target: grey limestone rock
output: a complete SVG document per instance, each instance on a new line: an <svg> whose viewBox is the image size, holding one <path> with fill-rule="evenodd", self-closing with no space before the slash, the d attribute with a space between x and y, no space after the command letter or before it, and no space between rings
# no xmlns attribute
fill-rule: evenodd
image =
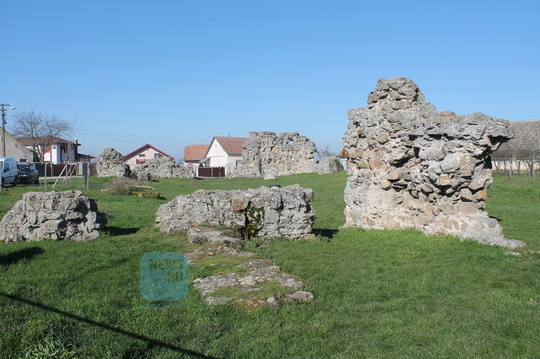
<svg viewBox="0 0 540 359"><path fill-rule="evenodd" d="M417 228L429 234L446 234L512 248L525 246L523 242L504 239L499 223L484 211L487 190L492 183L490 154L501 144L512 137L508 121L494 118L477 112L463 117L447 111L438 113L433 105L425 101L424 95L414 82L406 78L380 79L369 98L367 107L348 111L349 125L344 137L344 152L348 158L349 177L345 191L346 214L346 226L357 226L367 228Z"/></svg>
<svg viewBox="0 0 540 359"><path fill-rule="evenodd" d="M130 167L124 161L123 157L120 152L112 148L104 148L97 159L96 168L97 175L100 177L129 177L131 173Z"/></svg>
<svg viewBox="0 0 540 359"><path fill-rule="evenodd" d="M168 203L161 205L156 212L156 227L166 233L188 230L193 227L210 226L216 227L225 226L234 229L244 237L271 238L302 238L308 236L312 230L315 214L310 204L313 198L313 190L304 188L297 185L282 187L262 187L255 189L226 191L222 190L199 190L189 195L178 196Z"/></svg>
<svg viewBox="0 0 540 359"><path fill-rule="evenodd" d="M99 212L94 200L85 196L79 191L66 191L62 192L28 192L23 195L23 199L17 202L13 208L5 215L0 223L0 240L7 242L35 240L44 238L60 240L65 239L80 241L97 238L106 223L105 216Z"/></svg>
<svg viewBox="0 0 540 359"><path fill-rule="evenodd" d="M337 157L333 156L329 156L321 159L318 164L317 163L316 169L319 174L323 174L336 173L340 172L344 170L343 166Z"/></svg>
<svg viewBox="0 0 540 359"><path fill-rule="evenodd" d="M153 178L194 178L195 174L192 168L178 164L175 160L169 157L162 157L151 159L140 165L134 166L132 170L139 180L149 181Z"/></svg>
<svg viewBox="0 0 540 359"><path fill-rule="evenodd" d="M315 171L316 161L315 162L316 146L309 138L300 135L296 132L291 133L287 132L277 135L273 132L265 131L260 132L250 132L250 136L243 146L242 157L242 162L234 169L230 175L232 177L262 177L270 179L279 176L303 173L310 173Z"/></svg>

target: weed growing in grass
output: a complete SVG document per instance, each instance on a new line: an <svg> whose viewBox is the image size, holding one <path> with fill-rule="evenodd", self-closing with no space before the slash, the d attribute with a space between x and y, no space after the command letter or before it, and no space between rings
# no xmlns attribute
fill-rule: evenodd
<svg viewBox="0 0 540 359"><path fill-rule="evenodd" d="M53 358L64 359L68 359L75 358L77 354L74 350L71 349L69 345L65 345L61 342L57 340L53 339L44 339L43 341L36 344L32 345L26 353L25 352L24 358L35 359Z"/></svg>
<svg viewBox="0 0 540 359"><path fill-rule="evenodd" d="M119 178L115 178L108 184L107 189L109 189L112 194L123 195L129 195L136 190L138 183L136 180L129 178L121 177L117 177Z"/></svg>

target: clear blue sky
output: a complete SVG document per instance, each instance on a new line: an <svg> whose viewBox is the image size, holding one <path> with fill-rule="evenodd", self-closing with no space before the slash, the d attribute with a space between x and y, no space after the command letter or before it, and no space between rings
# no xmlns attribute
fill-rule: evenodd
<svg viewBox="0 0 540 359"><path fill-rule="evenodd" d="M213 135L247 137L250 131L298 132L309 137L319 146L339 150L347 126L347 110L365 106L367 97L379 78L400 76L414 79L437 110L450 110L460 114L478 112L512 121L540 119L540 1L391 1L328 1L144 0L68 0L34 0L14 1L0 0L1 22L0 101L17 107L17 111L38 111L59 116L77 125L72 138L81 142L80 152L97 156L104 147L112 147L124 154L149 143L180 159L185 145L209 143Z"/></svg>

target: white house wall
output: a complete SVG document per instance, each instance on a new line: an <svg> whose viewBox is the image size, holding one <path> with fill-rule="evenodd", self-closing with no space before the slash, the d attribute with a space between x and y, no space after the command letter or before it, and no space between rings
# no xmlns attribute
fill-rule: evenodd
<svg viewBox="0 0 540 359"><path fill-rule="evenodd" d="M213 140L207 153L207 157L210 157L209 167L225 167L229 162L229 157L221 145L215 140Z"/></svg>

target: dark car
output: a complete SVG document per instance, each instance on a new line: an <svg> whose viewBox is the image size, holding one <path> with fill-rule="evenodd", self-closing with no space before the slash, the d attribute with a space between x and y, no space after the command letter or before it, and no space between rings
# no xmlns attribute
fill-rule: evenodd
<svg viewBox="0 0 540 359"><path fill-rule="evenodd" d="M39 184L39 173L36 168L32 165L27 163L19 163L18 168L17 183L24 183L29 184L34 183Z"/></svg>

